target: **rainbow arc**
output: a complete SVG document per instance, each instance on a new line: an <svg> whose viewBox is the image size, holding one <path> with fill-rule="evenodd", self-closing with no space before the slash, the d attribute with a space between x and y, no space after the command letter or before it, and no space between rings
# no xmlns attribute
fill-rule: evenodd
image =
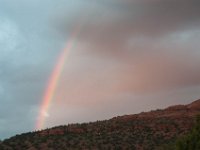
<svg viewBox="0 0 200 150"><path fill-rule="evenodd" d="M48 114L49 108L55 94L57 86L59 82L60 77L62 73L65 63L69 55L70 50L73 48L76 42L75 41L77 37L80 32L80 30L82 25L78 25L80 26L76 27L67 43L65 48L62 51L54 68L51 75L47 85L47 87L44 94L39 112L38 118L35 126L36 130L40 130L40 129L44 128L45 125L45 121L48 116Z"/></svg>

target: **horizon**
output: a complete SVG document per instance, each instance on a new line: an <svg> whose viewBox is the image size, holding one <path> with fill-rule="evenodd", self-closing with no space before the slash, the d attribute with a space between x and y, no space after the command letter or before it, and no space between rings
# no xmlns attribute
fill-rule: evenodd
<svg viewBox="0 0 200 150"><path fill-rule="evenodd" d="M158 111L163 110L164 110L170 107L182 105L188 105L194 103L192 102L200 101L200 99L196 100L195 100L190 103L186 104L183 104L171 105L161 109L162 108L153 109L155 110L142 111L138 113L134 114L125 114L117 116L114 116L110 118L105 119L107 118L105 118L102 120L97 119L92 121L84 122L85 121L81 122L73 122L65 124L61 124L50 127L50 128L48 127L40 129L32 130L21 133L16 134L6 138L2 139L0 139L0 141L2 141L18 135L25 134L31 132L39 132L49 129L57 127L64 126L66 125L67 126L71 124L79 124L90 123L94 123L98 121L104 121L112 119L116 117L122 117L128 115L138 115L142 113L148 113L150 112L160 110Z"/></svg>
<svg viewBox="0 0 200 150"><path fill-rule="evenodd" d="M139 113L178 104L187 104L200 98L200 71L199 67L200 57L199 43L200 39L200 2L196 0L167 0L126 0L122 1L118 0L78 0L74 2L70 0L62 0L58 1L48 0L41 1L37 0L20 0L16 1L6 0L0 0L0 98L0 139L4 139L20 133L71 123L77 123L108 119L117 116Z"/></svg>

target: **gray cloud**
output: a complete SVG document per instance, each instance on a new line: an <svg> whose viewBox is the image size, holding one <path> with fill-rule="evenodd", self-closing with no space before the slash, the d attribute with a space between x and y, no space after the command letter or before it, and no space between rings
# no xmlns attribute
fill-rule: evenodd
<svg viewBox="0 0 200 150"><path fill-rule="evenodd" d="M145 36L149 35L150 37L165 34L169 34L175 31L180 31L189 28L198 28L200 19L199 20L200 10L200 5L198 0L190 0L192 1L184 0L179 0L175 1L171 0L167 1L163 0L149 1L144 0L138 1L131 0L122 2L116 1L111 1L113 7L106 8L109 2L97 2L97 4L91 6L91 8L85 11L86 17L89 14L90 19L86 19L87 22L83 32L83 39L87 39L87 35L88 36L99 38L100 41L104 40L110 42L110 40L114 40L118 41L117 38L123 41L128 37L133 36L145 35ZM73 27L74 24L81 23L76 20L83 20L78 17L83 17L85 13L83 13L73 18L76 22L71 21ZM68 27L69 25L64 24L63 27ZM101 5L96 5L100 3L104 3ZM114 7L116 5L119 7Z"/></svg>
<svg viewBox="0 0 200 150"><path fill-rule="evenodd" d="M175 1L171 0L167 1L162 0L142 1L128 1L104 1L98 2L90 9L86 11L86 13L76 17L70 23L72 24L63 24L62 20L60 20L61 26L67 27L61 33L66 33L71 30L70 26L72 27L78 24L84 24L81 32L78 38L81 42L86 43L88 46L87 50L94 54L100 55L106 59L116 59L124 64L121 69L117 74L123 76L117 77L119 81L123 77L127 80L127 84L124 79L119 85L123 84L128 89L147 92L145 89L152 90L155 88L155 90L166 88L184 86L189 86L195 84L199 84L199 80L200 70L198 68L200 54L198 52L199 41L200 37L199 30L199 26L200 20L198 16L200 15L200 8L199 1L195 0L190 1L184 0L185 1L179 0ZM86 18L85 21L78 22L86 15L90 13L90 19ZM108 8L108 3L113 6Z"/></svg>
<svg viewBox="0 0 200 150"><path fill-rule="evenodd" d="M30 4L25 5L24 1L18 1L17 3L9 1L0 1L0 21L0 90L0 103L1 101L0 110L0 138L5 138L13 135L17 133L33 130L39 108L40 101L44 91L48 77L52 69L58 54L63 46L63 41L54 40L53 28L49 27L46 19L47 15L42 14Z"/></svg>
<svg viewBox="0 0 200 150"><path fill-rule="evenodd" d="M72 122L80 122L111 118L112 116L134 113L179 103L186 103L199 98L200 77L200 54L199 50L200 30L199 26L200 20L200 4L198 0L122 0L103 0L99 1L83 0L72 1L68 0L62 0L58 2L53 0L35 1L20 0L17 2L6 0L0 0L0 7L0 88L0 137L3 138L19 133L33 129L34 125L37 120L37 116L43 94L47 85L48 79L59 55L65 45L71 37L70 36L76 26L81 26L80 32L76 38L74 47L71 49L62 74L49 112L49 116L46 120L46 127Z"/></svg>

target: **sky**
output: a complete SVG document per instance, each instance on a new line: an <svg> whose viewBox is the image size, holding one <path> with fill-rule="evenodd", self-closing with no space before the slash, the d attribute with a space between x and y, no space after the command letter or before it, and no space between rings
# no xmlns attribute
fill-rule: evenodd
<svg viewBox="0 0 200 150"><path fill-rule="evenodd" d="M200 49L200 0L194 0L76 0L0 0L0 139L7 138L16 134L35 130L35 125L38 119L42 101L51 75L63 50L70 41L73 45L68 49L68 53L48 109L44 115L45 121L44 128L70 123L94 121L108 119L118 115L132 114L159 108L164 108L171 105L178 104L186 104L191 102L200 98ZM71 36L75 31L77 32L75 36Z"/></svg>

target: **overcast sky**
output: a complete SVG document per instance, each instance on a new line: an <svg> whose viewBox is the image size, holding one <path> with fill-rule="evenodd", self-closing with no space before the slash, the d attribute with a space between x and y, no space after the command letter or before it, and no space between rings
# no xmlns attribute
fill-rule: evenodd
<svg viewBox="0 0 200 150"><path fill-rule="evenodd" d="M38 117L40 106L47 84L48 80L55 65L59 55L71 37L71 34L76 26L81 26L78 36L74 40L75 45L70 51L69 56L66 62L46 119L46 127L51 127L57 125L79 122L85 122L111 118L120 115L137 113L176 104L185 104L200 98L200 16L200 0L194 0L77 0L0 0L0 138L3 139L24 132L33 130Z"/></svg>

